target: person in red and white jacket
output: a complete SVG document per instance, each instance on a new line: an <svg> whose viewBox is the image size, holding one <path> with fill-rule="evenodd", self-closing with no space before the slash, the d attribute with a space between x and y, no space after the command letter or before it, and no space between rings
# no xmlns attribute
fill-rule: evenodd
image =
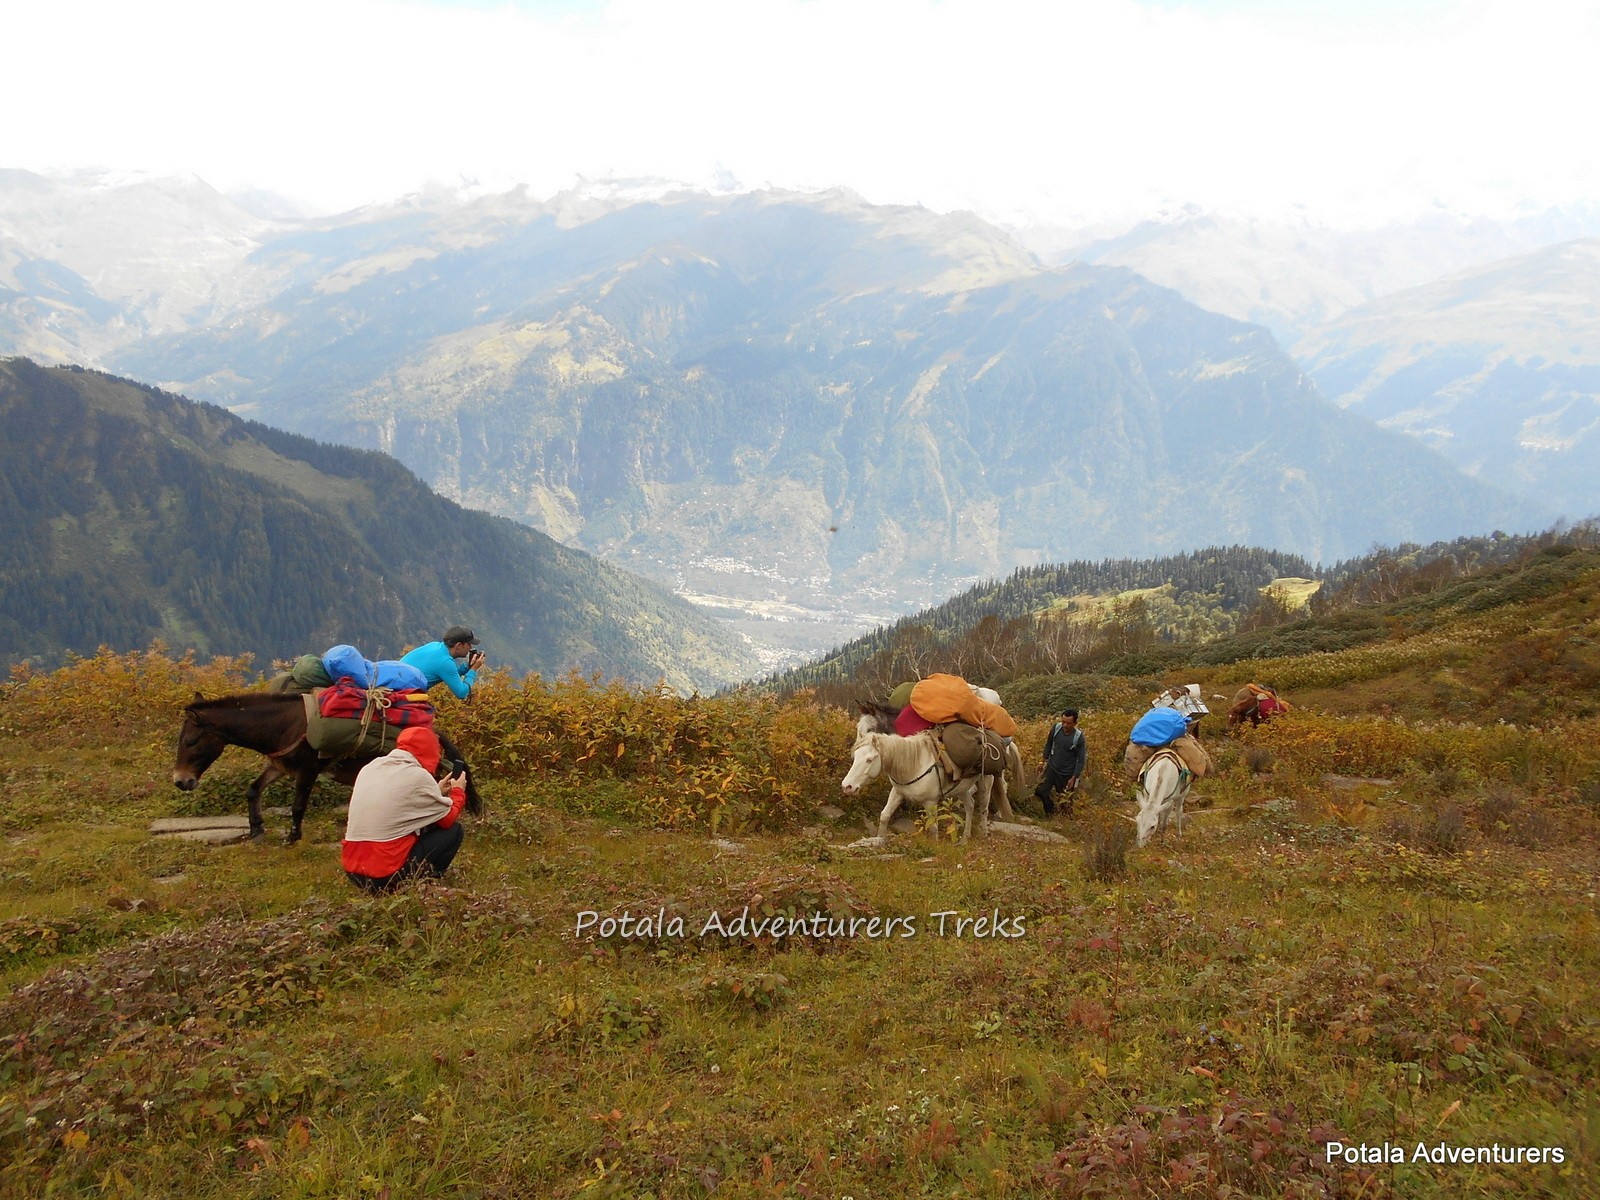
<svg viewBox="0 0 1600 1200"><path fill-rule="evenodd" d="M370 892L384 891L404 879L419 875L438 877L449 867L463 841L463 829L458 819L466 802L465 775L460 773L441 783L435 778L441 758L440 740L430 727L421 726L404 729L397 738L395 750L363 767L356 778L350 802L341 863L352 882Z"/></svg>

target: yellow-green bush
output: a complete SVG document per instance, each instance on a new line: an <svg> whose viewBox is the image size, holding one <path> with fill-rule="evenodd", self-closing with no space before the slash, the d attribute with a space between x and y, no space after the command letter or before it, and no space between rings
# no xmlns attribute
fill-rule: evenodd
<svg viewBox="0 0 1600 1200"><path fill-rule="evenodd" d="M803 694L779 701L771 696L741 693L686 698L666 689L634 689L617 682L603 686L573 675L551 682L532 675L519 682L495 674L467 705L446 700L439 721L455 736L486 779L590 778L629 780L634 786L633 816L668 827L704 824L714 827L775 826L802 814L835 792L848 767L853 724L843 711L822 707Z"/></svg>
<svg viewBox="0 0 1600 1200"><path fill-rule="evenodd" d="M162 643L156 641L148 650L119 653L103 646L94 657L74 658L53 672L35 672L25 662L11 669L10 681L0 686L0 737L24 737L59 744L99 743L132 738L163 738L176 731L179 711L201 692L209 697L243 690L253 681L249 656L218 657L203 665L196 662L193 650L178 658L171 657Z"/></svg>
<svg viewBox="0 0 1600 1200"><path fill-rule="evenodd" d="M1600 730L1592 720L1532 729L1509 724L1483 726L1447 723L1412 723L1379 717L1339 717L1298 711L1243 735L1249 743L1268 746L1301 770L1363 776L1393 776L1414 767L1433 771L1449 766L1466 767L1484 778L1550 783L1562 787L1571 786L1600 772Z"/></svg>
<svg viewBox="0 0 1600 1200"><path fill-rule="evenodd" d="M685 698L667 689L634 689L619 683L603 685L572 675L552 682L533 675L517 682L501 671L486 677L468 704L446 697L440 700L439 725L461 744L487 789L497 781L522 785L541 781L625 783L629 793L628 816L660 826L706 825L716 828L780 825L834 795L848 767L853 728L844 711L820 706L803 694L783 701L754 693ZM172 659L159 644L147 651L119 654L106 650L46 674L19 669L0 691L0 737L28 738L59 747L137 741L159 749L176 732L180 710L200 691L211 697L259 685L244 659L219 658L201 667L191 655Z"/></svg>

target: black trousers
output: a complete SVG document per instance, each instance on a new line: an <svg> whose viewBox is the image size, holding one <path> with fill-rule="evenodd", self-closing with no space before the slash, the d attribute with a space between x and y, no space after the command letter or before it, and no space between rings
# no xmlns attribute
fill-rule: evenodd
<svg viewBox="0 0 1600 1200"><path fill-rule="evenodd" d="M1066 788L1069 777L1046 769L1034 791L1035 796L1041 800L1045 817L1053 816L1056 808L1054 794ZM1065 806L1070 810L1072 803L1070 792Z"/></svg>
<svg viewBox="0 0 1600 1200"><path fill-rule="evenodd" d="M403 866L397 871L388 876L376 878L346 872L349 879L363 890L374 893L386 891L407 879L417 877L438 877L448 869L461 846L464 838L464 828L459 820L447 829L431 825L420 833Z"/></svg>

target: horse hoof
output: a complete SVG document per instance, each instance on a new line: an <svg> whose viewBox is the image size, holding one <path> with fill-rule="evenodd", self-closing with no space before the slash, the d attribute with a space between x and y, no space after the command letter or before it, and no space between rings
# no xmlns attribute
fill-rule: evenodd
<svg viewBox="0 0 1600 1200"><path fill-rule="evenodd" d="M266 834L264 827L252 827L249 832L248 840L252 842L258 842L264 839Z"/></svg>
<svg viewBox="0 0 1600 1200"><path fill-rule="evenodd" d="M301 840L302 834L298 831L294 831L285 835L283 839L283 845L287 847L295 845Z"/></svg>

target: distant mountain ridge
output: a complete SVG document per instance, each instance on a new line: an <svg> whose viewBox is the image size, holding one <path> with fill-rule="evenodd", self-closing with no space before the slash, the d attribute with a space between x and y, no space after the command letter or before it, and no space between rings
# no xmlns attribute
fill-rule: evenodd
<svg viewBox="0 0 1600 1200"><path fill-rule="evenodd" d="M1600 237L1560 244L1481 267L1355 308L1304 337L1294 350L1324 393L1353 411L1430 444L1474 476L1530 497L1575 520L1600 512Z"/></svg>
<svg viewBox="0 0 1600 1200"><path fill-rule="evenodd" d="M273 423L393 452L450 496L522 520L695 595L746 607L778 602L859 612L933 601L973 580L1037 562L1089 555L1160 554L1220 540L1248 542L1331 560L1381 541L1431 539L1475 528L1537 526L1544 514L1463 479L1438 458L1327 405L1265 332L1206 312L1120 268L1045 269L1011 238L973 216L879 206L842 193L688 196L579 213L502 196L446 211L408 210L277 240L251 260L296 282L223 328L145 341L120 353L122 370L169 381Z"/></svg>
<svg viewBox="0 0 1600 1200"><path fill-rule="evenodd" d="M159 636L175 647L257 655L258 663L352 641L374 657L392 656L461 622L477 629L495 665L554 674L572 669L649 684L661 678L678 688L712 687L742 678L757 667L747 648L727 629L669 593L514 523L464 509L431 493L408 470L379 454L325 445L240 419L224 411L103 374L0 359L0 560L0 663L92 652L100 643L134 649Z"/></svg>
<svg viewBox="0 0 1600 1200"><path fill-rule="evenodd" d="M1575 206L1493 220L1442 211L1388 224L1364 228L1335 228L1307 221L1230 216L1187 209L1126 227L1076 230L1037 226L1017 231L1020 239L1049 263L1081 262L1128 267L1212 311L1268 327L1285 346L1348 310L1378 298L1555 243L1600 234L1600 206Z"/></svg>
<svg viewBox="0 0 1600 1200"><path fill-rule="evenodd" d="M87 172L49 177L14 169L0 169L0 354L28 354L47 362L92 362L114 347L144 335L181 330L226 306L227 281L248 255L285 226L246 210L196 177L119 177Z"/></svg>

